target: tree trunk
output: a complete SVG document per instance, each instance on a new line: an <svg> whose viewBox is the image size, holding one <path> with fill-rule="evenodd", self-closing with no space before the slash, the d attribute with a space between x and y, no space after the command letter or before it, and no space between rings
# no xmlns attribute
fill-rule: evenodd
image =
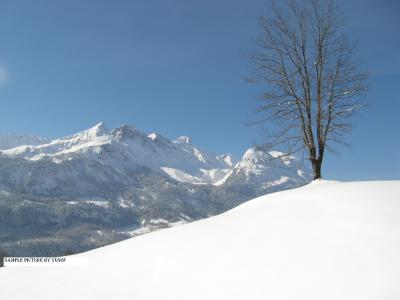
<svg viewBox="0 0 400 300"><path fill-rule="evenodd" d="M321 177L321 172L322 160L316 159L312 159L311 162L313 170L313 180L320 179Z"/></svg>

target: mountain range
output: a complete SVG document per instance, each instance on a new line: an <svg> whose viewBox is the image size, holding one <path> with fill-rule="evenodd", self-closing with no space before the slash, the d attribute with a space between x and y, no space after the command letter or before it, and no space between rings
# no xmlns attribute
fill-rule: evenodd
<svg viewBox="0 0 400 300"><path fill-rule="evenodd" d="M93 127L69 136L52 140L26 135L0 135L0 205L0 247L13 255L62 255L65 251L78 252L94 248L140 234L218 214L257 196L304 185L310 181L309 171L303 168L300 159L275 151L264 151L254 148L249 148L239 160L228 154L217 155L195 146L189 137L184 136L171 140L157 133L146 134L132 126L125 125L109 130L103 122Z"/></svg>

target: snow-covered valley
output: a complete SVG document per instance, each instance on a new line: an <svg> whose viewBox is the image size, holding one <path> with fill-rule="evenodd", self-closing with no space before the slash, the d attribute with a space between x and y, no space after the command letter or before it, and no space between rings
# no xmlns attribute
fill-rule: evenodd
<svg viewBox="0 0 400 300"><path fill-rule="evenodd" d="M320 180L303 187L259 197L220 215L181 226L155 232L74 256L87 259L87 266L50 268L46 267L6 267L0 270L1 297L10 300L82 299L87 300L117 299L147 299L220 299L260 299L351 300L400 299L400 259L398 254L400 250L400 181L362 182L333 182Z"/></svg>

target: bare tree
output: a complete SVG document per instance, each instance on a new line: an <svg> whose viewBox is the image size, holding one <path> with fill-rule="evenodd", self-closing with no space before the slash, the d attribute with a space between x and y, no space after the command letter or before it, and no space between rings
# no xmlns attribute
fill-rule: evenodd
<svg viewBox="0 0 400 300"><path fill-rule="evenodd" d="M343 31L345 23L340 9L331 0L306 0L302 1L286 0L278 4L272 0L269 15L260 17L261 32L256 42L257 50L249 56L254 68L250 81L267 85L267 91L260 96L261 104L256 110L262 117L253 123L257 124L269 121L275 122L274 130L269 132L266 147L284 147L289 154L301 151L307 155L312 166L314 179L321 178L321 171L325 150L331 150L334 143L346 144L342 136L351 129L351 119L362 106L362 99L367 89L367 73L359 71L358 64L354 58L354 46L349 43Z"/></svg>

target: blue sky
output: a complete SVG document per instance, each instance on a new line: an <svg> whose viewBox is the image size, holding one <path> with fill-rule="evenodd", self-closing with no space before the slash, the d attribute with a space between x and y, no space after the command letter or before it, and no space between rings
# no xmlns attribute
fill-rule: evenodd
<svg viewBox="0 0 400 300"><path fill-rule="evenodd" d="M13 1L1 1L0 18L0 102L0 132L30 133L52 138L82 130L102 121L111 128L127 122L147 132L156 131L170 138L182 135L191 135L195 144L218 153L231 152L238 158L245 149L260 140L259 129L245 127L245 122L252 117L257 90L243 80L248 64L244 54L251 49L258 31L257 18L266 8L266 2L261 0L205 0L201 1L187 0L123 0ZM400 2L395 0L360 0L340 1L349 20L348 33L359 41L359 53L371 75L372 85L367 101L372 104L356 122L356 126L349 138L353 146L352 150L340 149L340 157L328 155L324 169L325 178L346 180L385 179L400 179L400 100L398 94L400 79L400 49L399 20Z"/></svg>

